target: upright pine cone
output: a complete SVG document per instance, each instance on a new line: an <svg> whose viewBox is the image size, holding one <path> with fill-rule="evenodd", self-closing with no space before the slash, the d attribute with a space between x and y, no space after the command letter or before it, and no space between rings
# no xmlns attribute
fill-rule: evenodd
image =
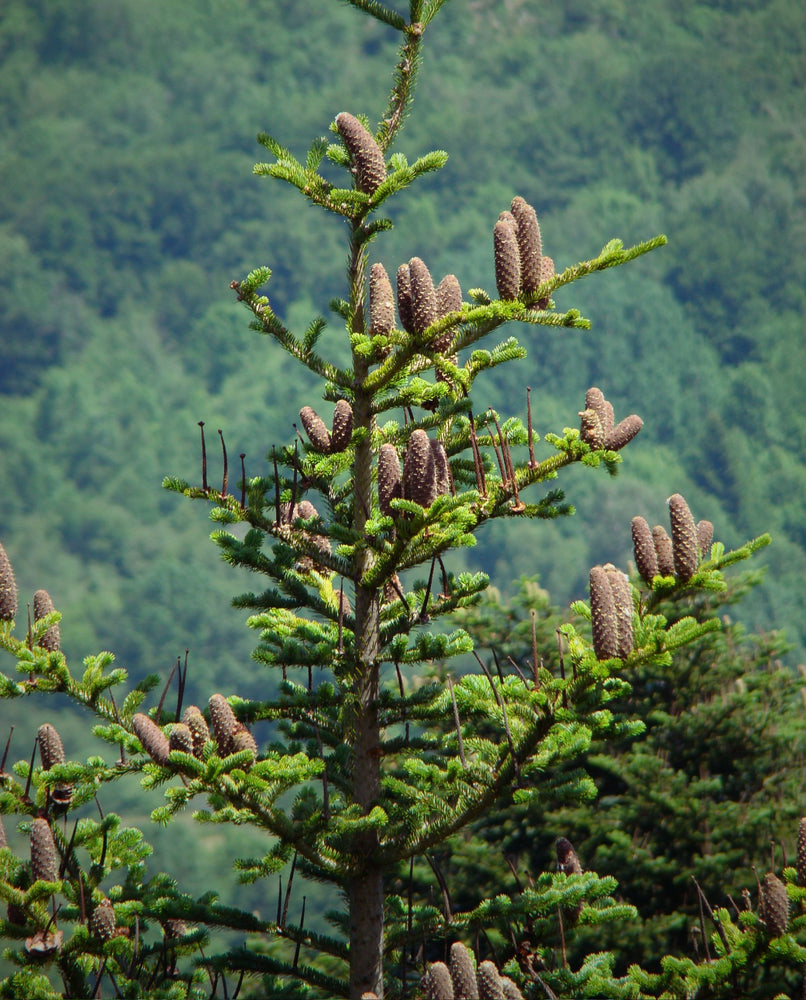
<svg viewBox="0 0 806 1000"><path fill-rule="evenodd" d="M402 497L402 484L400 463L395 446L387 443L381 446L378 459L378 485L379 507L382 515L392 515L391 500Z"/></svg>
<svg viewBox="0 0 806 1000"><path fill-rule="evenodd" d="M535 209L518 195L511 202L511 212L517 223L516 233L519 250L521 289L525 294L533 292L538 288L541 282L541 268L540 264L542 251L541 234Z"/></svg>
<svg viewBox="0 0 806 1000"><path fill-rule="evenodd" d="M604 442L604 448L614 451L620 450L639 433L643 425L642 419L637 414L632 414L619 422L610 432L606 434Z"/></svg>
<svg viewBox="0 0 806 1000"><path fill-rule="evenodd" d="M41 589L34 592L33 605L34 621L38 621L55 610L52 600L47 590ZM58 624L52 624L45 632L39 641L40 647L52 652L59 650L60 646L60 629Z"/></svg>
<svg viewBox="0 0 806 1000"><path fill-rule="evenodd" d="M210 715L213 733L218 747L220 756L227 756L233 752L233 737L239 723L229 704L221 694L216 693L210 697L209 702Z"/></svg>
<svg viewBox="0 0 806 1000"><path fill-rule="evenodd" d="M62 741L56 729L48 722L39 727L37 738L43 768L47 771L55 765L65 763L65 755ZM73 796L73 789L70 783L59 783L50 789L50 799L57 810L66 810L70 806Z"/></svg>
<svg viewBox="0 0 806 1000"><path fill-rule="evenodd" d="M788 925L789 915L789 900L785 884L773 873L767 873L761 885L761 897L759 911L760 917L766 924L771 937L779 937L785 933Z"/></svg>
<svg viewBox="0 0 806 1000"><path fill-rule="evenodd" d="M590 407L578 412L581 419L580 439L595 449L600 449L604 447L605 439L605 432L601 420L600 414L595 410Z"/></svg>
<svg viewBox="0 0 806 1000"><path fill-rule="evenodd" d="M421 334L437 320L437 307L435 291L430 273L424 262L418 257L413 257L409 262L409 269L411 293L413 333Z"/></svg>
<svg viewBox="0 0 806 1000"><path fill-rule="evenodd" d="M116 927L116 920L113 906L111 902L108 898L104 897L95 907L91 916L89 926L92 935L102 941L110 940L114 935Z"/></svg>
<svg viewBox="0 0 806 1000"><path fill-rule="evenodd" d="M169 735L169 750L177 750L192 755L194 754L194 740L192 731L187 724L179 722L173 725Z"/></svg>
<svg viewBox="0 0 806 1000"><path fill-rule="evenodd" d="M163 766L167 765L170 748L168 739L157 724L148 716L143 713L136 713L132 718L132 728L144 749L155 762Z"/></svg>
<svg viewBox="0 0 806 1000"><path fill-rule="evenodd" d="M341 399L336 402L334 411L332 432L330 436L331 446L331 452L336 453L344 451L348 446L351 440L353 427L353 412L348 400Z"/></svg>
<svg viewBox="0 0 806 1000"><path fill-rule="evenodd" d="M17 587L13 569L4 547L0 543L0 620L10 621L16 618L18 607Z"/></svg>
<svg viewBox="0 0 806 1000"><path fill-rule="evenodd" d="M356 117L346 112L341 112L335 119L336 126L344 142L354 161L357 190L371 195L386 178L387 174L383 153L375 139Z"/></svg>
<svg viewBox="0 0 806 1000"><path fill-rule="evenodd" d="M429 963L428 969L421 981L420 986L426 1000L454 1000L454 993L452 980L448 967L442 962Z"/></svg>
<svg viewBox="0 0 806 1000"><path fill-rule="evenodd" d="M205 719L198 706L189 705L183 714L182 721L188 728L192 734L193 746L192 752L195 756L200 758L205 744L210 738L209 728Z"/></svg>
<svg viewBox="0 0 806 1000"><path fill-rule="evenodd" d="M408 264L401 264L397 272L397 308L402 328L409 333L414 333L412 303L412 295L410 269Z"/></svg>
<svg viewBox="0 0 806 1000"><path fill-rule="evenodd" d="M592 410L597 414L605 438L614 430L614 413L612 405L604 396L601 390L597 387L591 387L586 391L585 404L585 408Z"/></svg>
<svg viewBox="0 0 806 1000"><path fill-rule="evenodd" d="M473 958L467 947L461 942L454 942L450 949L450 962L449 967L453 988L454 997L464 1000L479 1000L478 989Z"/></svg>
<svg viewBox="0 0 806 1000"><path fill-rule="evenodd" d="M652 578L659 574L657 554L652 533L646 520L640 516L635 516L631 523L635 562L639 573L644 581L651 586Z"/></svg>
<svg viewBox="0 0 806 1000"><path fill-rule="evenodd" d="M429 439L430 446L433 454L435 475L436 479L436 496L453 494L453 479L446 451L443 444L439 441L435 439Z"/></svg>
<svg viewBox="0 0 806 1000"><path fill-rule="evenodd" d="M494 256L496 283L499 297L505 300L513 300L518 297L521 280L520 260L516 226L506 219L499 219L494 228Z"/></svg>
<svg viewBox="0 0 806 1000"><path fill-rule="evenodd" d="M660 525L655 525L652 530L652 534L655 547L658 566L658 572L663 576L675 576L675 570L672 541L665 529Z"/></svg>
<svg viewBox="0 0 806 1000"><path fill-rule="evenodd" d="M231 747L231 753L235 753L246 750L250 752L252 760L244 765L244 769L248 769L257 756L257 744L255 738L247 727L243 723L237 722L232 734Z"/></svg>
<svg viewBox="0 0 806 1000"><path fill-rule="evenodd" d="M684 498L679 494L674 494L668 500L670 515L674 566L675 576L684 582L690 579L696 572L699 561L697 530L690 510Z"/></svg>
<svg viewBox="0 0 806 1000"><path fill-rule="evenodd" d="M33 879L53 882L59 880L59 857L49 821L44 818L38 818L33 821L30 838L30 854Z"/></svg>
<svg viewBox="0 0 806 1000"><path fill-rule="evenodd" d="M696 527L697 531L697 543L701 561L710 559L714 527L712 523L708 520L703 519L698 522Z"/></svg>
<svg viewBox="0 0 806 1000"><path fill-rule="evenodd" d="M594 566L590 571L590 596L593 646L597 659L602 660L617 657L619 653L618 617L612 587L606 571L602 566Z"/></svg>
<svg viewBox="0 0 806 1000"><path fill-rule="evenodd" d="M403 475L403 490L405 498L413 501L425 508L429 507L436 497L436 476L433 453L427 433L420 428L412 432L408 445L404 462Z"/></svg>
<svg viewBox="0 0 806 1000"><path fill-rule="evenodd" d="M376 263L371 266L369 282L369 312L370 316L369 331L370 335L388 335L394 327L394 297L389 277L382 263Z"/></svg>
<svg viewBox="0 0 806 1000"><path fill-rule="evenodd" d="M623 660L629 655L633 647L633 639L632 620L633 610L632 591L627 576L610 563L604 566L611 586L616 611L618 638L617 656Z"/></svg>
<svg viewBox="0 0 806 1000"><path fill-rule="evenodd" d="M806 817L802 817L799 822L797 837L797 860L796 864L798 885L806 886Z"/></svg>
<svg viewBox="0 0 806 1000"><path fill-rule="evenodd" d="M328 454L331 449L331 435L323 421L312 407L304 406L299 412L300 419L309 439L316 450Z"/></svg>

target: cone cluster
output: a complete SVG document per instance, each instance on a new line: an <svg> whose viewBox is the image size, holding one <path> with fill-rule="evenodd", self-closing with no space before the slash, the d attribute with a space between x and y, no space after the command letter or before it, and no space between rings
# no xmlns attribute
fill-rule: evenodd
<svg viewBox="0 0 806 1000"><path fill-rule="evenodd" d="M455 275L449 273L435 287L429 269L420 257L414 257L398 267L396 297L398 314L402 328L412 335L422 335L428 327L448 313L461 310L462 304L461 286ZM376 325L373 321L373 312L382 316L384 325L389 323L387 300L387 284L392 288L382 264L373 265L370 277L370 332L389 332L391 327ZM453 331L447 331L434 341L434 347L438 350L445 351L453 338ZM375 276L376 295L373 296L373 272ZM376 303L373 309L373 299Z"/></svg>
<svg viewBox="0 0 806 1000"><path fill-rule="evenodd" d="M337 129L347 149L351 155L354 163L357 190L371 195L386 178L387 172L383 154L376 140L357 118L346 112L341 112L335 119Z"/></svg>
<svg viewBox="0 0 806 1000"><path fill-rule="evenodd" d="M685 583L696 573L701 560L709 558L713 534L713 524L705 519L695 524L686 500L679 494L674 494L669 499L671 537L660 524L650 529L647 521L641 516L633 517L631 526L636 566L643 580L650 585L655 575L672 576Z"/></svg>
<svg viewBox="0 0 806 1000"><path fill-rule="evenodd" d="M587 390L585 401L585 409L579 413L581 420L580 438L594 449L620 450L639 433L643 425L642 419L637 414L632 414L615 424L613 407L598 387L592 387Z"/></svg>
<svg viewBox="0 0 806 1000"><path fill-rule="evenodd" d="M632 619L633 609L632 593L627 576L610 563L603 566L594 566L590 571L590 596L593 648L598 660L626 658L632 650L633 644Z"/></svg>
<svg viewBox="0 0 806 1000"><path fill-rule="evenodd" d="M542 255L542 243L539 225L535 209L521 197L517 196L513 199L509 210L501 213L494 227L493 233L496 285L500 299L514 300L520 295L530 295L554 275L554 264L552 258ZM548 305L548 299L540 299L536 304L542 309Z"/></svg>
<svg viewBox="0 0 806 1000"><path fill-rule="evenodd" d="M428 1000L523 1000L523 996L517 985L508 977L502 976L494 963L488 960L480 963L477 969L472 955L465 945L456 941L451 947L449 965L442 962L431 962L420 984L421 995Z"/></svg>
<svg viewBox="0 0 806 1000"><path fill-rule="evenodd" d="M299 412L300 420L311 443L316 450L325 454L338 453L344 451L350 443L353 426L353 414L351 406L347 400L341 399L336 404L333 418L332 433L313 408L305 405Z"/></svg>
<svg viewBox="0 0 806 1000"><path fill-rule="evenodd" d="M213 735L218 747L219 755L223 757L244 750L251 750L252 758L256 760L257 752L257 744L248 728L237 719L231 707L223 695L216 693L208 701Z"/></svg>
<svg viewBox="0 0 806 1000"><path fill-rule="evenodd" d="M48 772L54 765L65 763L65 754L61 737L55 728L48 722L39 727L37 738L42 766ZM50 791L50 799L57 808L63 810L69 808L72 801L73 793L72 785L68 783L61 783L54 786Z"/></svg>
<svg viewBox="0 0 806 1000"><path fill-rule="evenodd" d="M391 500L400 497L413 501L425 508L429 507L438 496L453 493L453 479L446 451L441 442L430 438L425 430L417 429L410 436L401 473L400 462L395 447L390 444L383 445L380 450L378 464L378 490L380 511L386 515L392 515Z"/></svg>

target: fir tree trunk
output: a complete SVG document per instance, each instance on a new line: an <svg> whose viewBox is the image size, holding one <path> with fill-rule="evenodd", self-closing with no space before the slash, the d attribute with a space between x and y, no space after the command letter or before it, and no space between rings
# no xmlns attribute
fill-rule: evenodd
<svg viewBox="0 0 806 1000"><path fill-rule="evenodd" d="M356 583L356 666L354 697L353 767L352 779L353 799L367 814L377 802L380 786L378 702L379 680L379 598L377 589L368 589ZM379 997L383 997L383 875L376 859L378 842L377 833L370 831L356 836L354 854L359 870L349 884L350 932L350 990L352 998L360 998L364 992L372 991ZM372 439L369 432L357 446L354 465L355 525L360 534L372 508ZM350 267L353 332L364 332L364 290L366 255L354 241ZM372 429L371 398L360 388L368 370L364 359L353 355L355 377L354 427ZM371 564L372 552L365 548L357 554L357 578L361 581Z"/></svg>

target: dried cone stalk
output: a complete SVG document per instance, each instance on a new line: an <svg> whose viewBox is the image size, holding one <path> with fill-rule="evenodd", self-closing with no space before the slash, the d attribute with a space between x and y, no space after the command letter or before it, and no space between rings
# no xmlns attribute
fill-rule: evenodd
<svg viewBox="0 0 806 1000"><path fill-rule="evenodd" d="M623 660L629 655L633 647L633 634L632 625L633 605L631 588L627 576L610 563L604 567L612 590L615 606L617 622L618 640L617 656Z"/></svg>
<svg viewBox="0 0 806 1000"><path fill-rule="evenodd" d="M518 195L511 203L511 212L517 223L516 233L519 250L521 281L521 289L525 295L537 290L541 282L541 264L542 244L540 230L535 209Z"/></svg>
<svg viewBox="0 0 806 1000"><path fill-rule="evenodd" d="M333 419L333 428L330 437L331 452L336 453L344 451L350 443L353 429L353 412L348 400L341 399L336 402Z"/></svg>
<svg viewBox="0 0 806 1000"><path fill-rule="evenodd" d="M315 449L326 454L331 451L331 436L324 422L312 407L304 406L299 412L300 419L308 437Z"/></svg>
<svg viewBox="0 0 806 1000"><path fill-rule="evenodd" d="M637 414L631 414L620 422L605 436L604 447L609 450L616 451L620 450L639 433L643 425L642 419Z"/></svg>
<svg viewBox="0 0 806 1000"><path fill-rule="evenodd" d="M436 497L436 477L433 454L430 441L426 432L420 428L411 433L404 462L403 477L403 489L405 498L413 501L425 508L429 507Z"/></svg>
<svg viewBox="0 0 806 1000"><path fill-rule="evenodd" d="M398 313L402 328L409 333L414 333L412 301L411 279L409 265L401 264L397 272L397 303Z"/></svg>
<svg viewBox="0 0 806 1000"><path fill-rule="evenodd" d="M665 529L660 525L653 526L652 533L658 566L658 572L663 576L675 576L675 571L672 541Z"/></svg>
<svg viewBox="0 0 806 1000"><path fill-rule="evenodd" d="M186 723L177 723L172 728L169 737L169 750L177 750L192 755L194 754L194 739L192 731Z"/></svg>
<svg viewBox="0 0 806 1000"><path fill-rule="evenodd" d="M34 621L38 621L55 610L52 599L46 590L40 589L35 592L33 602ZM52 624L45 632L39 641L39 646L52 652L59 650L60 646L60 629L58 624Z"/></svg>
<svg viewBox="0 0 806 1000"><path fill-rule="evenodd" d="M518 297L520 286L520 261L516 227L508 219L499 219L494 228L494 254L496 282L499 298L512 301Z"/></svg>
<svg viewBox="0 0 806 1000"><path fill-rule="evenodd" d="M105 897L101 901L95 908L90 919L90 932L94 936L102 941L109 941L114 935L116 927L116 920L114 910L111 901Z"/></svg>
<svg viewBox="0 0 806 1000"><path fill-rule="evenodd" d="M448 967L442 962L429 963L428 970L421 981L420 987L424 993L426 1000L454 1000L453 985Z"/></svg>
<svg viewBox="0 0 806 1000"><path fill-rule="evenodd" d="M713 524L708 520L703 519L698 522L696 527L697 531L697 543L701 561L710 559L714 528Z"/></svg>
<svg viewBox="0 0 806 1000"><path fill-rule="evenodd" d="M640 516L635 516L631 523L635 562L639 573L644 581L651 585L653 579L659 572L657 555L652 532L646 520Z"/></svg>
<svg viewBox="0 0 806 1000"><path fill-rule="evenodd" d="M200 758L205 744L210 738L209 728L205 719L198 706L189 705L183 714L182 720L192 734L193 747L192 751L195 756Z"/></svg>
<svg viewBox="0 0 806 1000"><path fill-rule="evenodd" d="M17 587L13 569L4 547L0 543L0 620L12 621L16 618L18 607Z"/></svg>
<svg viewBox="0 0 806 1000"><path fill-rule="evenodd" d="M400 463L395 446L391 444L383 444L380 450L378 460L378 485L379 507L382 515L392 515L391 500L402 497L402 484Z"/></svg>
<svg viewBox="0 0 806 1000"><path fill-rule="evenodd" d="M785 884L773 873L766 873L761 886L760 917L766 924L771 937L779 937L785 933L788 925L789 917L789 900Z"/></svg>
<svg viewBox="0 0 806 1000"><path fill-rule="evenodd" d="M617 657L619 647L618 620L613 592L607 573L602 566L594 566L590 571L590 596L593 646L597 659L602 660Z"/></svg>
<svg viewBox="0 0 806 1000"><path fill-rule="evenodd" d="M412 310L412 325L414 334L421 334L437 320L436 294L430 273L424 262L418 257L413 257L409 262L409 268Z"/></svg>
<svg viewBox="0 0 806 1000"><path fill-rule="evenodd" d="M132 728L144 749L155 762L163 766L167 765L170 748L168 739L162 731L151 718L142 713L136 713L132 718Z"/></svg>
<svg viewBox="0 0 806 1000"><path fill-rule="evenodd" d="M690 510L684 498L679 494L674 494L669 498L672 544L675 576L682 581L688 581L696 572L699 561L697 530Z"/></svg>
<svg viewBox="0 0 806 1000"><path fill-rule="evenodd" d="M450 974L453 986L454 996L458 1000L479 1000L479 996L473 959L471 954L465 945L460 942L455 942L451 945L450 954Z"/></svg>
<svg viewBox="0 0 806 1000"><path fill-rule="evenodd" d="M386 178L386 167L383 154L375 139L356 117L346 112L341 112L335 119L336 126L355 164L356 186L357 190L371 195Z"/></svg>
<svg viewBox="0 0 806 1000"><path fill-rule="evenodd" d="M33 821L30 838L30 852L32 873L33 879L54 882L59 880L59 856L55 844L50 824L46 818L38 818Z"/></svg>
<svg viewBox="0 0 806 1000"><path fill-rule="evenodd" d="M227 756L233 752L233 737L239 724L229 704L223 696L217 693L211 696L209 700L209 707L213 733L221 756Z"/></svg>
<svg viewBox="0 0 806 1000"><path fill-rule="evenodd" d="M380 335L387 336L394 327L394 296L390 280L382 263L376 263L371 266L369 282L369 312L370 316L369 333L373 336Z"/></svg>

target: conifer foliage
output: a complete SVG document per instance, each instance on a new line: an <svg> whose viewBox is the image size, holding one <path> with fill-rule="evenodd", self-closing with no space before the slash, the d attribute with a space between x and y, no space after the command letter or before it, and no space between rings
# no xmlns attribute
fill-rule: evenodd
<svg viewBox="0 0 806 1000"><path fill-rule="evenodd" d="M30 830L30 859L1 853L0 892L10 908L2 927L18 969L8 990L58 996L54 969L66 996L94 996L106 981L118 995L175 996L225 994L258 976L258 996L411 996L425 972L424 993L433 996L440 965L426 969L423 953L453 941L448 977L492 997L542 989L585 995L635 988L612 981L610 957L589 956L576 971L510 961L505 970L466 948L492 923L548 930L559 911L591 924L618 921L633 912L615 901L613 880L571 865L545 874L517 898L499 894L456 913L437 864L429 887L413 877L413 866L507 795L522 803L585 799L592 782L570 766L589 743L636 732L641 727L607 708L628 689L620 674L626 662L661 661L717 624L691 619L671 625L639 608L625 576L608 564L591 573L592 642L570 625L563 629L571 670L553 671L535 659L529 671L465 672L424 684L423 666L473 652L472 640L450 615L475 603L488 584L483 574L449 571L451 550L472 546L479 527L492 520L557 517L571 512L554 480L572 463L615 472L621 450L642 427L635 414L615 425L612 409L599 389L587 393L581 424L536 440L530 416L500 415L485 405L482 375L527 353L514 336L497 337L502 326L516 320L534 337L590 325L577 309L557 310L553 293L587 275L632 261L666 242L661 235L627 249L614 238L596 256L558 273L544 250L536 210L519 194L483 234L495 267L497 294L467 285L474 277L450 274L436 284L415 243L408 262L377 261L395 203L421 176L444 166L447 154L437 149L409 162L398 139L411 105L423 43L444 0L411 0L408 19L376 0L350 0L353 6L400 35L400 54L386 108L377 129L358 111L333 113L330 140L316 138L303 161L268 133L258 138L272 158L254 168L258 175L288 182L308 202L345 221L347 296L331 303L351 352L343 368L317 348L327 321L317 316L300 335L287 327L264 292L272 270L263 265L231 285L259 333L319 378L325 408L300 401L304 438L272 444L265 468L230 493L226 470L220 490L209 485L205 463L197 485L169 477L166 488L210 506L214 538L227 562L251 570L261 585L235 599L258 638L254 664L225 672L233 686L182 712L183 671L175 710L146 705L149 684L115 695L126 676L108 653L86 658L82 675L73 673L58 645L58 613L43 597L27 634L15 632L16 590L8 556L0 549L0 639L16 658L22 679L1 678L4 698L59 691L92 711L113 758L70 763L53 727L39 729L42 767L23 761L5 775L0 808ZM152 817L163 824L192 803L200 823L248 824L265 833L265 854L236 860L239 879L264 883L268 895L290 864L285 900L274 921L185 896L170 876L145 876L143 834L88 808L101 785L136 773L145 787L165 786L165 800ZM720 587L722 562L700 563L696 527L677 500L671 509L674 586ZM293 874L332 888L331 936L289 922L287 912ZM212 956L200 947L213 925L253 934L243 948ZM267 672L265 699L245 700L236 681L248 669ZM768 928L784 928L781 888L769 882L763 907ZM252 733L256 723L270 724L271 741L260 746Z"/></svg>

